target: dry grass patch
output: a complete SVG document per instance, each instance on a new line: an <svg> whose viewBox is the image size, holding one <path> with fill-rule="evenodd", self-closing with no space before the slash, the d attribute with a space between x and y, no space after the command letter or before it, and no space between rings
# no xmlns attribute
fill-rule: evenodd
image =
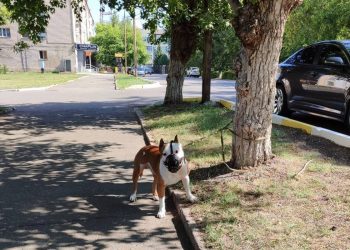
<svg viewBox="0 0 350 250"><path fill-rule="evenodd" d="M191 206L192 212L203 232L203 237L208 247L218 249L350 249L350 149L338 146L327 140L307 135L298 130L277 126L273 126L272 142L273 150L277 157L267 165L252 169L230 172L224 167L217 164L221 162L220 151L220 140L217 134L206 142L185 146L185 152L199 167L191 172L194 193L199 196L200 202ZM230 111L216 107L192 105L176 108L153 107L145 112L147 125L156 139L163 137L169 140L177 133L184 144L211 133L225 125L232 116ZM313 160L306 169L297 179L292 178L304 165L309 159ZM230 151L231 134L227 134L225 138L227 158Z"/></svg>

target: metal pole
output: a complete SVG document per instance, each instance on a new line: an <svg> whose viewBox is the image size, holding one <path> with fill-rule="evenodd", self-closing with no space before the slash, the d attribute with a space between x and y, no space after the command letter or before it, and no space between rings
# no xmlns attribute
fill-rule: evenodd
<svg viewBox="0 0 350 250"><path fill-rule="evenodd" d="M125 9L124 11L124 43L125 51L124 55L125 61L125 73L127 73L127 23L125 15Z"/></svg>
<svg viewBox="0 0 350 250"><path fill-rule="evenodd" d="M136 36L136 16L134 12L133 22L133 26L134 38L134 67L135 77L139 76L137 74L137 51Z"/></svg>

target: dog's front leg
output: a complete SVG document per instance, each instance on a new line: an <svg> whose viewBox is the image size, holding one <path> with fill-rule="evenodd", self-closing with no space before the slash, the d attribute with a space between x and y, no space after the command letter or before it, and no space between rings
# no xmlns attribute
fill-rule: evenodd
<svg viewBox="0 0 350 250"><path fill-rule="evenodd" d="M158 180L157 183L157 188L159 200L159 210L156 217L161 218L165 217L166 210L165 207L165 185L163 180Z"/></svg>
<svg viewBox="0 0 350 250"><path fill-rule="evenodd" d="M186 175L182 180L182 182L184 186L185 191L186 191L187 198L190 202L194 203L193 202L197 201L197 197L192 194L190 188L190 180L188 175Z"/></svg>

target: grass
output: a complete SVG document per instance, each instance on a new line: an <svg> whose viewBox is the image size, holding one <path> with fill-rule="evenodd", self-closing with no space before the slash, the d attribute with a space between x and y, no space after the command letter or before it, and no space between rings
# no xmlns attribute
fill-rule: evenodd
<svg viewBox="0 0 350 250"><path fill-rule="evenodd" d="M134 85L143 85L151 83L149 82L144 80L138 77L137 78L131 75L125 74L117 74L117 80L116 84L119 89L125 89Z"/></svg>
<svg viewBox="0 0 350 250"><path fill-rule="evenodd" d="M307 135L301 131L279 126L273 126L272 137L273 152L277 157L268 164L253 169L230 172L219 164L221 161L220 136L216 134L192 145L191 141L207 136L226 125L233 115L231 111L216 107L191 104L177 107L151 107L144 110L146 125L153 136L158 140L163 137L168 141L177 133L184 146L186 155L197 167L190 172L194 192L201 200L196 204L191 206L191 211L203 233L203 238L207 247L215 249L296 249L348 249L350 241L350 149L338 146L327 140ZM296 179L292 177L309 159L313 160L302 174ZM226 133L225 138L227 159L230 153L231 135Z"/></svg>
<svg viewBox="0 0 350 250"><path fill-rule="evenodd" d="M55 73L43 73L45 74L34 72L19 72L13 73L12 72L5 74L0 74L0 89L19 89L24 88L43 87L55 84L65 83L69 80L78 79L81 75L70 73L63 73L59 74Z"/></svg>

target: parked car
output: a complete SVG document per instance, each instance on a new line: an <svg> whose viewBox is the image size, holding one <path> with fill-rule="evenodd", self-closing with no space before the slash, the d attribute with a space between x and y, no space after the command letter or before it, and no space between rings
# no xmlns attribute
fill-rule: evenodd
<svg viewBox="0 0 350 250"><path fill-rule="evenodd" d="M137 67L137 75L140 76L145 76L145 71L144 67Z"/></svg>
<svg viewBox="0 0 350 250"><path fill-rule="evenodd" d="M186 71L186 75L189 77L193 77L191 76L196 77L200 77L200 71L198 67L191 67Z"/></svg>
<svg viewBox="0 0 350 250"><path fill-rule="evenodd" d="M145 74L153 75L151 74L153 74L153 70L152 67L144 67Z"/></svg>
<svg viewBox="0 0 350 250"><path fill-rule="evenodd" d="M273 113L277 114L286 114L292 111L296 111L328 118L344 122L350 131L350 40L342 41L324 41L313 44L296 52L286 60L279 65L279 72L277 76L276 95Z"/></svg>
<svg viewBox="0 0 350 250"><path fill-rule="evenodd" d="M145 72L144 67L139 67L141 66L137 67L137 76L145 76ZM132 75L135 75L135 68L133 67L132 66L130 71Z"/></svg>

